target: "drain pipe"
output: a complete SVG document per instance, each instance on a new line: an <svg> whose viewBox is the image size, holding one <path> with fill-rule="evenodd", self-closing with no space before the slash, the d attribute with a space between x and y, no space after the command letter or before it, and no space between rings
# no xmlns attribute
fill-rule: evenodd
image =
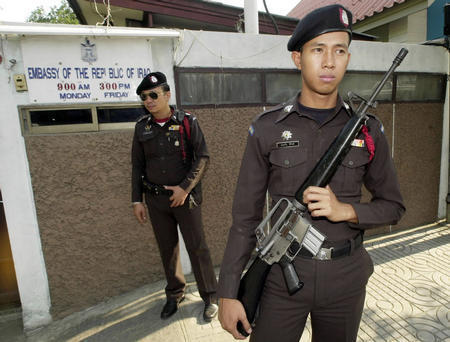
<svg viewBox="0 0 450 342"><path fill-rule="evenodd" d="M257 0L245 0L244 3L244 9L245 29L245 33L255 34L259 34L259 26L258 13Z"/></svg>
<svg viewBox="0 0 450 342"><path fill-rule="evenodd" d="M443 128L442 137L443 141L442 145L440 179L439 197L438 214L438 219L446 218L448 224L450 221L450 201L449 178L449 143L450 109L449 111L450 103L450 53L447 53L448 64L447 75L446 94L444 107L443 124Z"/></svg>

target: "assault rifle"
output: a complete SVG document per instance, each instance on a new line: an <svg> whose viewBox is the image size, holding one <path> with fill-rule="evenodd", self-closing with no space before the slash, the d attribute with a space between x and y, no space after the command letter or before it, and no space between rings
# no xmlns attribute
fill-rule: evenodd
<svg viewBox="0 0 450 342"><path fill-rule="evenodd" d="M301 248L306 248L314 257L319 259L324 256L318 255L326 236L316 229L306 216L307 208L302 199L304 191L310 186L323 187L327 185L351 147L351 143L357 136L368 119L366 113L369 107L376 107L375 99L391 75L408 53L408 49L402 48L394 60L391 67L386 73L368 100L349 92L350 103L354 106L352 101L355 97L361 101L356 111L350 108L354 113L300 187L295 194L295 199L291 201L285 198L280 199L258 226L255 232L257 240L256 248L257 256L241 280L237 298L242 302L249 322L253 325L266 278L273 264L277 262L281 265L289 294L291 295L300 290L304 284L300 279L292 263ZM281 207L285 207L268 234L265 233L265 227L275 213ZM238 331L244 336L248 336L240 320L237 325Z"/></svg>

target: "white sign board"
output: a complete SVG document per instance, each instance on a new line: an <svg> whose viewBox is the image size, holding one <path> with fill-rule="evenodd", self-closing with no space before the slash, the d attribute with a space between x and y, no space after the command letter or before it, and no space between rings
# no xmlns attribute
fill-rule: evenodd
<svg viewBox="0 0 450 342"><path fill-rule="evenodd" d="M138 101L136 89L143 77L153 70L152 54L150 43L147 39L132 38L124 39L110 39L106 37L55 37L50 40L43 38L27 38L22 41L22 49L25 73L29 92L30 102L35 103L66 103Z"/></svg>

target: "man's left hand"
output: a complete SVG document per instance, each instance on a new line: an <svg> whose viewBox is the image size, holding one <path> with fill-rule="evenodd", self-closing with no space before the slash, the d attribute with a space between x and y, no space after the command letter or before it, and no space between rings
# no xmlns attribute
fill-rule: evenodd
<svg viewBox="0 0 450 342"><path fill-rule="evenodd" d="M170 206L170 207L174 207L181 206L183 205L188 195L188 194L184 189L179 186L164 186L164 188L168 190L172 190L173 192L172 196L169 198L172 202Z"/></svg>
<svg viewBox="0 0 450 342"><path fill-rule="evenodd" d="M358 223L357 215L352 205L347 203L340 202L337 198L329 185L328 184L325 188L312 186L308 187L303 194L303 202L307 205L312 217L318 217L322 216L327 217L330 221L335 222L347 221L353 223Z"/></svg>

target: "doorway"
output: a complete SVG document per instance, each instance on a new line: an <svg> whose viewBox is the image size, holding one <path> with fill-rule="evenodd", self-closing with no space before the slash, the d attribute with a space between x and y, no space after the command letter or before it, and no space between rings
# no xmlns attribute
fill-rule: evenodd
<svg viewBox="0 0 450 342"><path fill-rule="evenodd" d="M13 259L10 244L2 196L0 190L0 309L4 309L16 307L21 305L19 295Z"/></svg>

